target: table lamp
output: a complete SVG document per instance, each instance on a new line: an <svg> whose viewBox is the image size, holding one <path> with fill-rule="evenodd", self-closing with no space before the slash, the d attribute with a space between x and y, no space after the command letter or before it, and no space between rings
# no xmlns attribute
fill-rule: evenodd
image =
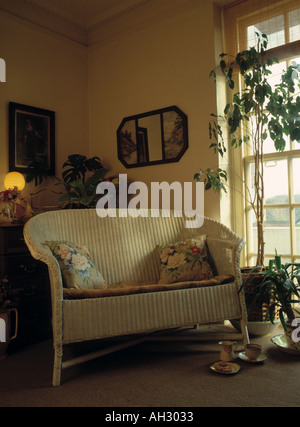
<svg viewBox="0 0 300 427"><path fill-rule="evenodd" d="M17 189L18 193L19 193L24 189L25 185L25 180L22 174L18 172L10 172L5 176L4 183L6 190L12 190ZM12 198L10 203L13 205L12 219L13 221L17 220L17 194L14 194L16 195Z"/></svg>
<svg viewBox="0 0 300 427"><path fill-rule="evenodd" d="M15 186L16 188L17 186L18 191L22 191L24 189L25 185L25 180L22 174L18 172L10 172L5 176L4 183L6 190L13 190Z"/></svg>

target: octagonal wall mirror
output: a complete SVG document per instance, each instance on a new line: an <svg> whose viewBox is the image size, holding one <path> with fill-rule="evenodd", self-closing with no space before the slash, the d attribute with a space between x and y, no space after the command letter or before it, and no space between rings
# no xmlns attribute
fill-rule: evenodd
<svg viewBox="0 0 300 427"><path fill-rule="evenodd" d="M118 157L126 168L138 167L179 161L188 147L188 136L187 117L177 106L173 106L167 108L156 110L141 114L124 118L121 123L117 131Z"/></svg>

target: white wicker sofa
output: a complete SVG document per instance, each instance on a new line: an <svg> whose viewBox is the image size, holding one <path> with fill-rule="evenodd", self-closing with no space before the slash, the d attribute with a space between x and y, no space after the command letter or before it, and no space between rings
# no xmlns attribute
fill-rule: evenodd
<svg viewBox="0 0 300 427"><path fill-rule="evenodd" d="M50 279L52 306L52 321L54 352L53 386L61 385L61 369L70 366L70 361L63 362L63 345L90 340L136 334L134 337L146 336L154 331L169 330L173 328L192 327L196 325L235 319L240 319L241 333L233 337L243 339L244 343L249 342L247 327L247 316L243 293L238 293L241 282L240 265L240 254L245 242L225 226L209 218L205 218L202 228L185 228L185 217L175 217L171 212L168 218L161 214L157 217L152 217L150 211L148 217L121 217L118 212L117 217L108 216L101 219L93 208L82 210L61 210L42 213L30 219L24 227L24 235L26 243L33 257L47 264ZM160 262L157 246L186 240L203 234L207 236L207 245L214 262L218 277L223 274L231 279L224 282L215 282L211 284L191 283L186 288L184 283L169 284L156 287L148 283L157 283L160 273ZM60 265L45 241L64 241L87 246L95 265L107 282L107 289L85 290L87 294L80 295L80 290L64 289ZM125 290L112 285L126 281L141 284L135 289Z"/></svg>

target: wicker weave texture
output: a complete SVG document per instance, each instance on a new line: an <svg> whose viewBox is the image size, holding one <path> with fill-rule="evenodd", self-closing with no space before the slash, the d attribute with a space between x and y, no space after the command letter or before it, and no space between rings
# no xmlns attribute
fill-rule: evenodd
<svg viewBox="0 0 300 427"><path fill-rule="evenodd" d="M56 383L59 382L60 363L57 358L61 358L63 344L99 338L216 321L239 318L246 324L246 310L242 293L238 295L238 289L241 283L240 264L240 254L245 241L217 221L205 218L202 228L185 228L186 217L176 217L174 214L159 212L153 217L150 212L144 212L142 216L135 218L124 211L118 212L116 217L108 216L100 219L95 210L85 209L83 210L64 210L47 212L36 216L27 222L24 228L25 241L33 257L42 261L48 265L51 286L53 337L56 357L55 361ZM64 301L62 279L58 263L44 242L48 240L62 240L72 243L87 245L95 263L109 284L123 281L158 280L160 268L157 245L173 243L203 234L207 234L209 249L219 274L234 274L236 279L234 283L207 288L191 289L97 299Z"/></svg>

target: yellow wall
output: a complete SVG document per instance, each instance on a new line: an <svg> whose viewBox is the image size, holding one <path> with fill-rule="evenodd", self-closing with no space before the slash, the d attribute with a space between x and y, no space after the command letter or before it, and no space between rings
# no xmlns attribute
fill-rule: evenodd
<svg viewBox="0 0 300 427"><path fill-rule="evenodd" d="M198 6L177 15L160 21L133 34L123 35L119 39L104 46L94 46L89 49L90 131L90 148L93 155L98 154L114 174L127 173L129 180L142 181L149 185L153 181L181 182L192 181L194 173L201 167L215 166L217 159L208 149L208 121L210 113L216 111L215 87L213 81L209 81L209 72L215 65L213 4L209 1L200 1ZM165 164L129 169L124 167L117 157L116 131L123 118L176 104L188 117L189 148L178 163ZM219 197L208 191L205 195L205 215L219 219Z"/></svg>
<svg viewBox="0 0 300 427"><path fill-rule="evenodd" d="M215 167L217 159L208 148L208 121L210 113L216 111L215 85L207 76L215 63L214 24L214 9L212 0L195 2L191 8L152 23L134 33L120 34L120 39L87 48L0 11L0 56L7 61L7 83L0 83L0 191L5 175L8 171L8 102L12 101L56 111L56 162L57 176L61 176L61 168L68 154L80 153L89 156L98 155L111 174L128 173L128 180L143 181L150 185L150 181L191 182L194 174L200 167ZM189 148L178 163L126 169L117 158L117 144L116 131L123 117L146 112L176 104L188 117ZM220 215L219 196L209 192L205 194L205 214L219 220ZM27 186L27 193L35 189Z"/></svg>
<svg viewBox="0 0 300 427"><path fill-rule="evenodd" d="M88 120L87 49L79 45L32 25L28 26L25 22L0 11L0 56L6 60L6 83L0 83L0 190L3 190L4 177L8 170L8 102L10 101L55 111L56 117L56 165L57 175L60 176L62 165L68 155L77 152L88 154L89 133ZM41 194L44 203L48 204L54 195L45 192ZM33 185L26 185L25 194L36 189Z"/></svg>

